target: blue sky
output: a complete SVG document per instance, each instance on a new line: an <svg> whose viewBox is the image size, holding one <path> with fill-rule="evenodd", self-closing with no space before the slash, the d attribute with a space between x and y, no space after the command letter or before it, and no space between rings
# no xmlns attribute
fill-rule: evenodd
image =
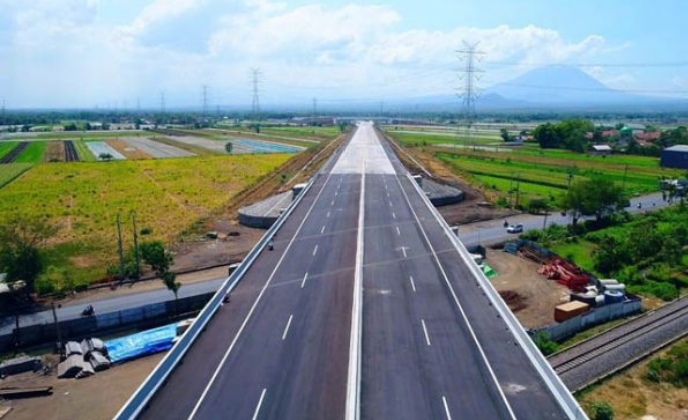
<svg viewBox="0 0 688 420"><path fill-rule="evenodd" d="M586 0L465 0L381 1L374 3L355 3L344 0L319 1L301 0L35 0L27 2L0 0L0 97L10 109L36 107L134 107L138 100L142 107L158 107L162 91L168 107L201 105L201 86L208 85L210 106L251 106L251 68L261 69L261 100L262 104L311 103L313 97L324 108L346 102L378 102L386 99L453 93L461 84L457 70L463 65L455 50L462 48L462 40L480 43L482 76L480 88L513 78L538 65L563 64L578 65L604 83L618 89L688 98L688 53L685 5L679 0L598 1Z"/></svg>

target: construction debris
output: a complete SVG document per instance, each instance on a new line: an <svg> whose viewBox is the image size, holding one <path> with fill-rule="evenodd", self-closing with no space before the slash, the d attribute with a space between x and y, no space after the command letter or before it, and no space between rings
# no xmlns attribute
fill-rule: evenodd
<svg viewBox="0 0 688 420"><path fill-rule="evenodd" d="M18 374L26 372L37 371L41 370L43 366L42 360L38 357L35 357L23 355L0 363L0 377Z"/></svg>
<svg viewBox="0 0 688 420"><path fill-rule="evenodd" d="M25 398L31 397L51 395L53 392L53 386L43 386L41 387L6 387L0 388L0 399L4 399Z"/></svg>

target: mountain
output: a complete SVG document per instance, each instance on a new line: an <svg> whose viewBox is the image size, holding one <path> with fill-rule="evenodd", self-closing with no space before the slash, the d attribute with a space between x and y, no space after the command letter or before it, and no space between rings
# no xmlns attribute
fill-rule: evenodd
<svg viewBox="0 0 688 420"><path fill-rule="evenodd" d="M520 76L513 80L498 84L486 89L485 94L495 94L512 101L521 101L536 105L563 105L567 106L596 105L625 105L638 104L650 101L656 101L656 98L640 96L609 88L593 77L578 68L569 66L548 66L535 69Z"/></svg>

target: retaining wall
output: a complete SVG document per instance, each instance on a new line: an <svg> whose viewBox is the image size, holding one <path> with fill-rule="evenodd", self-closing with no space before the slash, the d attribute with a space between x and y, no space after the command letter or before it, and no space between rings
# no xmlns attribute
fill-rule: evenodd
<svg viewBox="0 0 688 420"><path fill-rule="evenodd" d="M62 341L79 340L97 335L106 334L130 328L143 328L152 327L165 322L169 322L170 317L180 314L187 314L200 311L215 293L209 293L160 303L152 304L120 311L100 314L93 316L61 321L59 321L59 325ZM57 342L57 332L55 324L51 322L43 324L19 327L19 348ZM11 333L0 336L0 352L13 350L16 334L16 329Z"/></svg>

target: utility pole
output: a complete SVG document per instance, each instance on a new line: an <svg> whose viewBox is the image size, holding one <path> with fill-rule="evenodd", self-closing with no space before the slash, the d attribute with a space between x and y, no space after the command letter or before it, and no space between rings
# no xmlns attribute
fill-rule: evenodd
<svg viewBox="0 0 688 420"><path fill-rule="evenodd" d="M515 207L517 208L519 207L520 197L520 174L518 173L516 173L516 202Z"/></svg>
<svg viewBox="0 0 688 420"><path fill-rule="evenodd" d="M138 241L138 234L136 222L136 212L133 210L131 211L133 227L134 243L135 254L136 264L136 280L139 280L140 275L141 271L140 270L140 257Z"/></svg>
<svg viewBox="0 0 688 420"><path fill-rule="evenodd" d="M0 114L0 121L3 125L7 125L5 123L5 117L6 110L5 103L5 99L3 98L1 103Z"/></svg>
<svg viewBox="0 0 688 420"><path fill-rule="evenodd" d="M477 118L475 104L478 94L476 86L484 71L476 67L476 61L479 60L483 52L477 50L478 43L471 44L464 40L463 42L464 48L457 51L461 60L465 62L465 66L460 77L463 81L463 85L460 89L460 96L462 99L462 108L466 134L465 140L466 145L470 144L471 129Z"/></svg>
<svg viewBox="0 0 688 420"><path fill-rule="evenodd" d="M208 86L203 84L202 88L203 108L203 117L205 118L207 117L208 105Z"/></svg>
<svg viewBox="0 0 688 420"><path fill-rule="evenodd" d="M253 88L252 109L252 114L254 118L259 120L260 116L260 106L259 93L260 73L261 75L260 69L256 68L252 68L252 84Z"/></svg>
<svg viewBox="0 0 688 420"><path fill-rule="evenodd" d="M59 323L57 316L56 310L56 306L54 301L52 301L52 312L55 326L56 330L56 339L57 337L56 348L58 352L60 352L62 345L61 335Z"/></svg>
<svg viewBox="0 0 688 420"><path fill-rule="evenodd" d="M120 264L120 282L124 280L125 274L125 268L123 248L122 239L121 228L120 215L118 212L117 216L117 220L118 242L118 249Z"/></svg>
<svg viewBox="0 0 688 420"><path fill-rule="evenodd" d="M623 177L622 186L622 191L626 190L625 189L626 177L627 176L628 164L625 164Z"/></svg>

